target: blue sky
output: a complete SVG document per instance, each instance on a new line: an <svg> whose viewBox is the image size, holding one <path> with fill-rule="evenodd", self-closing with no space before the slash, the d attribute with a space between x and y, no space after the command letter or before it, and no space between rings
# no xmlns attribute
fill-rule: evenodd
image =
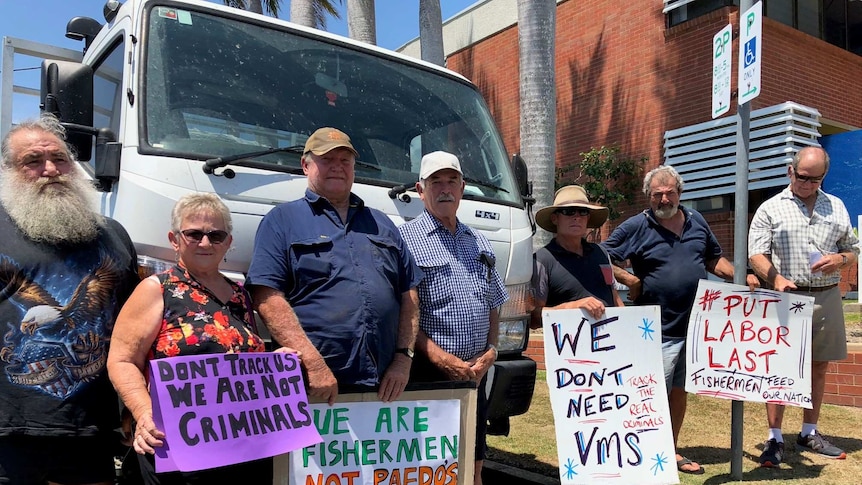
<svg viewBox="0 0 862 485"><path fill-rule="evenodd" d="M77 49L79 44L64 37L66 23L74 16L88 16L101 21L104 0L0 0L0 36L10 36ZM408 41L418 36L418 0L376 0L376 14L378 45L391 49L399 47ZM448 18L480 0L440 0L443 20ZM328 31L347 36L346 15L346 7L341 4L342 20L329 19L327 26ZM282 18L288 19L290 0L282 0ZM348 0L341 0L342 4Z"/></svg>
<svg viewBox="0 0 862 485"><path fill-rule="evenodd" d="M105 0L0 0L0 37L7 36L15 37L77 50L83 46L80 42L65 38L65 28L68 21L75 16L91 17L103 22L102 10ZM418 0L376 0L377 42L379 46L390 49L395 49L418 36ZM480 0L440 0L442 13L444 21ZM328 19L327 24L327 31L347 36L346 13L346 6L340 5L342 20ZM20 111L21 98L15 96L13 119L31 116L39 112L35 108L27 113ZM22 80L20 75L15 77L16 84L26 84L38 89L38 74L34 74L36 80L34 86L28 79ZM282 0L282 18L288 19L290 0ZM16 64L16 70L23 68L34 68L38 71L39 63L34 60L33 66L20 66ZM210 0L216 3L224 3L220 1ZM348 0L340 0L343 5ZM22 98L29 104L28 98Z"/></svg>

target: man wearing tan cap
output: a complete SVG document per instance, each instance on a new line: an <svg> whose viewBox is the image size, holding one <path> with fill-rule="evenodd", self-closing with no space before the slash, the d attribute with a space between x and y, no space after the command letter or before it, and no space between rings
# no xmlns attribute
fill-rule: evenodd
<svg viewBox="0 0 862 485"><path fill-rule="evenodd" d="M465 187L459 159L451 153L436 151L422 156L419 181L415 186L425 206L425 211L415 219L402 225L399 230L425 276L419 285L420 329L417 339L417 354L412 374L418 381L475 381L479 386L477 409L474 484L481 485L481 473L486 450L486 426L487 406L484 389L486 374L495 362L499 318L498 309L508 298L503 281L495 267L495 255L487 238L459 221L456 215Z"/></svg>
<svg viewBox="0 0 862 485"><path fill-rule="evenodd" d="M346 134L333 127L316 130L307 140L301 162L309 186L304 198L278 205L264 217L259 226L247 281L257 309L278 344L299 350L308 376L309 395L334 404L340 384L379 385L378 397L385 401L394 400L402 393L408 381L418 323L417 287L421 273L391 220L382 212L365 206L361 198L351 193L357 152Z"/></svg>
<svg viewBox="0 0 862 485"><path fill-rule="evenodd" d="M612 266L608 255L599 245L585 241L589 229L600 227L608 218L608 208L590 203L583 187L571 184L556 191L553 205L540 209L536 215L537 225L556 235L546 246L536 251L534 258L533 293L536 306L532 314L532 327L537 328L541 326L541 312L543 308L556 309L583 309L596 319L605 313L605 306L622 306L623 302L615 289Z"/></svg>

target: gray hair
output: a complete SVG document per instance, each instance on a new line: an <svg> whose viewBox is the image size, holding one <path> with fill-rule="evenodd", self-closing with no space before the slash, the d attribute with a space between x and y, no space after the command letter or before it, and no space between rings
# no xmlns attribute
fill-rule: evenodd
<svg viewBox="0 0 862 485"><path fill-rule="evenodd" d="M212 193L190 193L181 197L174 206L171 216L171 228L172 232L177 233L181 230L181 225L184 219L193 214L203 213L221 216L225 225L225 229L229 234L232 233L232 223L230 211L221 199L216 195Z"/></svg>
<svg viewBox="0 0 862 485"><path fill-rule="evenodd" d="M16 133L24 131L43 131L54 135L63 142L63 147L67 153L69 160L74 162L75 158L73 151L66 142L66 131L57 117L50 113L43 113L37 118L29 119L17 124L6 135L0 145L0 156L2 156L2 161L0 165L5 168L13 166L17 154L13 153L9 142L12 136Z"/></svg>
<svg viewBox="0 0 862 485"><path fill-rule="evenodd" d="M643 184L643 193L648 197L650 197L650 189L653 178L657 176L662 180L672 178L676 184L677 192L682 193L683 187L683 180L679 173L671 166L663 165L649 171L645 176Z"/></svg>
<svg viewBox="0 0 862 485"><path fill-rule="evenodd" d="M803 152L808 151L821 151L824 157L825 167L824 175L828 172L830 164L830 158L827 152L821 147L808 146L801 149L792 157L791 166L795 174L797 170L803 153Z"/></svg>

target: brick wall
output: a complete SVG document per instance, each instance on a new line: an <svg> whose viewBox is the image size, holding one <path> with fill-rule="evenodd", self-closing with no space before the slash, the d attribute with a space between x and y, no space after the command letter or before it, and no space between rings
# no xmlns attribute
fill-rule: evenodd
<svg viewBox="0 0 862 485"><path fill-rule="evenodd" d="M862 407L862 344L851 345L848 351L848 358L842 361L830 363L826 381L824 402L832 404Z"/></svg>
<svg viewBox="0 0 862 485"><path fill-rule="evenodd" d="M737 7L726 7L669 29L665 25L660 2L652 0L653 8L644 8L641 2L562 2L557 7L557 38L555 55L557 87L557 166L577 164L578 155L595 146L619 143L627 155L635 157L648 156L651 169L662 161L663 133L668 130L710 120L711 96L712 36L728 23L738 26ZM762 94L752 102L752 110L791 100L818 109L824 118L854 126L862 126L862 89L847 89L862 80L862 58L765 17L763 21ZM447 66L471 79L485 96L510 152L519 152L519 58L517 25L448 56ZM635 207L641 207L646 203L642 198Z"/></svg>
<svg viewBox="0 0 862 485"><path fill-rule="evenodd" d="M862 344L850 344L848 358L842 361L831 363L827 372L824 402L831 404L862 407ZM546 370L542 337L541 333L533 333L529 341L526 355L535 361L539 370Z"/></svg>
<svg viewBox="0 0 862 485"><path fill-rule="evenodd" d="M647 171L663 162L663 136L665 131L710 120L711 96L712 36L729 22L738 28L738 8L725 7L667 30L660 1L630 2L607 1L569 1L558 4L555 60L557 85L557 167L577 166L581 153L601 145L620 144L624 154L634 158L648 157ZM824 118L852 126L862 126L862 89L852 89L862 78L862 58L765 17L763 21L762 94L751 103L754 110L791 100L818 109ZM475 82L488 102L509 153L519 152L519 58L517 25L449 56L446 64ZM708 217L729 260L733 255L733 215L730 211ZM640 193L632 207L622 207L623 218L604 226L601 237L606 237L616 224L647 206L647 201ZM573 183L580 171L574 170L567 183ZM856 282L855 273L844 274L848 281ZM735 104L727 116L735 114Z"/></svg>

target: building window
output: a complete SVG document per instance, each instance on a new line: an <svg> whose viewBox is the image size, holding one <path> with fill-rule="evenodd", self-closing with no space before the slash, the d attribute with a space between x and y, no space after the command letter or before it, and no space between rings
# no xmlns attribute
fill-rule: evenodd
<svg viewBox="0 0 862 485"><path fill-rule="evenodd" d="M664 5L664 11L667 15L668 27L676 25L701 16L726 6L739 5L739 0L665 0Z"/></svg>
<svg viewBox="0 0 862 485"><path fill-rule="evenodd" d="M862 0L762 0L763 12L765 16L861 56L862 54ZM669 27L685 22L726 6L739 6L739 0L664 0L663 12L667 15L667 23Z"/></svg>

